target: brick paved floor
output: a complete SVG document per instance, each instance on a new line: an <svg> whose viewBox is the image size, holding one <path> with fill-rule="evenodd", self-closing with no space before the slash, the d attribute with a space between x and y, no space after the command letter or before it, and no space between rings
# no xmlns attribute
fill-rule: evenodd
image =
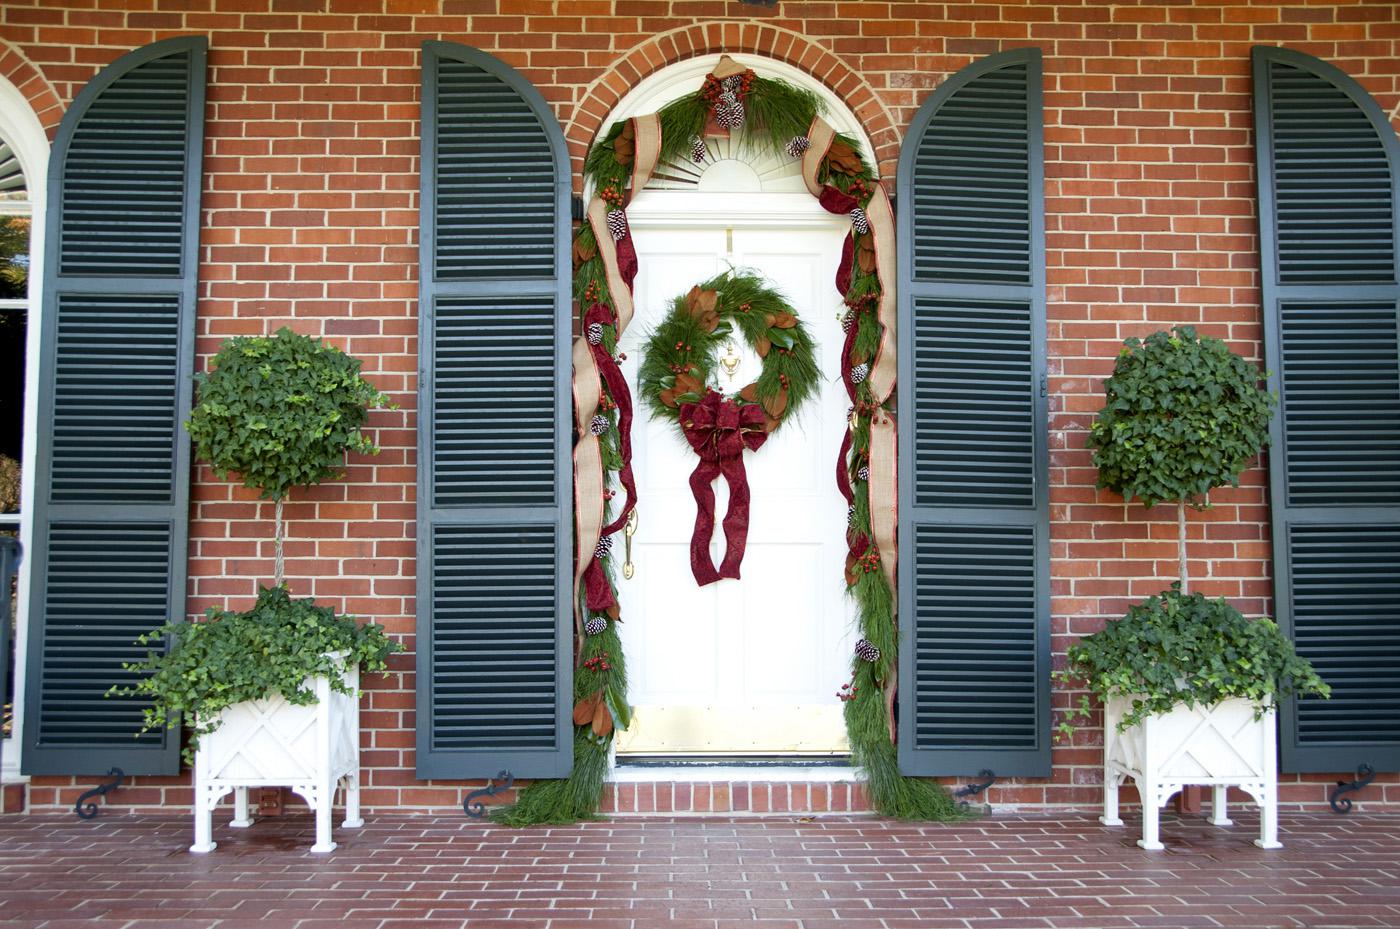
<svg viewBox="0 0 1400 929"><path fill-rule="evenodd" d="M1245 815L1228 831L1168 815L1163 823L1167 852L1149 853L1134 847L1132 825L1109 831L1085 814L994 816L959 825L892 823L869 818L632 820L519 831L469 822L461 817L377 816L361 830L335 830L342 847L329 856L310 855L311 820L291 815L240 830L216 827L217 852L191 856L189 818L104 815L89 823L58 815L0 817L0 926L33 929L256 929L652 929L943 929L987 929L1275 927L1400 927L1400 814L1351 814L1284 814L1283 851L1265 852L1249 844L1258 822Z"/></svg>

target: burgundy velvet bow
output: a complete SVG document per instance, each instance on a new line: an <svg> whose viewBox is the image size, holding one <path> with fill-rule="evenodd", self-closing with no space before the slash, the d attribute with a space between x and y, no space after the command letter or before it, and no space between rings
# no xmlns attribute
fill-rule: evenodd
<svg viewBox="0 0 1400 929"><path fill-rule="evenodd" d="M698 507L690 549L692 572L698 584L704 586L723 578L740 578L739 567L745 551L749 519L750 493L743 462L743 449L757 450L767 439L764 413L758 405L740 406L711 389L700 402L681 405L679 412L684 435L701 459L688 480ZM729 508L723 522L727 550L717 570L709 554L709 543L715 527L715 499L711 484L721 474L728 481L730 488Z"/></svg>

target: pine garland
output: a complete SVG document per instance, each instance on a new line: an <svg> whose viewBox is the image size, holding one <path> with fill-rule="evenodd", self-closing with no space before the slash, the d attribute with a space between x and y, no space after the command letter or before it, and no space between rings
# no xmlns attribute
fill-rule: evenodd
<svg viewBox="0 0 1400 929"><path fill-rule="evenodd" d="M894 593L880 568L879 553L871 547L848 581L857 608L860 636L880 654L874 661L852 656L852 680L843 693L845 721L854 762L866 777L872 806L883 815L909 820L949 820L969 816L938 783L900 774L896 747L891 740L883 687L899 656ZM536 781L522 791L515 806L496 812L495 820L512 826L565 823L595 818L608 765L612 733L600 738L587 724L576 728L573 773L565 780ZM807 146L806 134L823 108L817 95L779 80L749 74L743 99L744 125L749 141L773 152L798 153ZM875 358L882 334L876 312L883 286L873 266L873 233L853 218L852 238L856 257L845 298L851 323L858 328L850 355L842 359L843 375ZM586 154L585 178L614 211L625 209L631 169L631 120L615 124ZM626 700L625 666L613 620L602 634L581 636L574 690L576 700L583 700L604 686L622 702ZM890 405L875 402L868 378L856 385L852 457L845 464L855 496L849 538L871 538L868 479L861 479L861 468L867 464L872 414ZM690 159L696 138L703 139L713 111L704 89L666 105L657 113L661 128L660 164ZM878 184L855 139L838 133L818 172L818 180L854 197L863 212ZM585 221L574 238L574 297L583 315L595 304L613 308L592 228ZM668 362L659 354L642 365L642 394L653 412L675 417L676 409L655 404ZM616 412L605 392L603 412L611 427L600 437L605 469L615 473L622 464L617 447ZM820 372L788 367L789 402L815 391ZM612 664L606 682L586 665L606 652ZM616 328L605 324L602 342L609 353L616 353ZM603 555L609 583L616 593L610 555ZM758 381L760 394L777 380L776 370L769 382ZM714 365L712 346L705 370ZM699 285L705 290L721 279Z"/></svg>

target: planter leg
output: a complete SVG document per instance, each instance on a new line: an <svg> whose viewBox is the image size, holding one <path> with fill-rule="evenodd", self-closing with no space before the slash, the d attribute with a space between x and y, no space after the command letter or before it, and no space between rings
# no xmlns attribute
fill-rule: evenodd
<svg viewBox="0 0 1400 929"><path fill-rule="evenodd" d="M1160 812L1160 805L1157 801L1156 792L1151 784L1139 784L1139 791L1143 798L1142 807L1142 816L1143 820L1142 837L1137 843L1144 850L1162 850L1166 847L1161 843L1159 822Z"/></svg>
<svg viewBox="0 0 1400 929"><path fill-rule="evenodd" d="M360 793L359 774L349 774L344 780L346 800L345 820L342 825L347 828L360 828L365 824L360 812Z"/></svg>
<svg viewBox="0 0 1400 929"><path fill-rule="evenodd" d="M1261 833L1260 838L1254 841L1255 846L1265 849L1279 849L1283 847L1278 838L1277 801L1277 785L1266 785L1262 793L1263 800L1259 803L1261 824Z"/></svg>
<svg viewBox="0 0 1400 929"><path fill-rule="evenodd" d="M315 808L316 842L310 850L314 853L328 853L336 849L336 844L332 839L332 817L335 788L335 781L330 781L312 790L312 794L316 799Z"/></svg>
<svg viewBox="0 0 1400 929"><path fill-rule="evenodd" d="M1228 785L1214 785L1212 792L1212 824L1218 826L1230 826L1234 823L1228 816L1227 799Z"/></svg>
<svg viewBox="0 0 1400 929"><path fill-rule="evenodd" d="M252 824L249 813L248 787L238 787L234 789L235 801L235 812L234 819L228 824L234 828L249 828Z"/></svg>
<svg viewBox="0 0 1400 929"><path fill-rule="evenodd" d="M195 791L194 808L194 843L188 850L193 853L210 853L216 848L216 844L212 839L212 824L213 808L220 796L203 785L197 784Z"/></svg>
<svg viewBox="0 0 1400 929"><path fill-rule="evenodd" d="M1103 813L1100 818L1100 822L1107 826L1122 826L1123 822L1119 815L1119 790L1121 779L1115 772L1105 770L1104 786Z"/></svg>

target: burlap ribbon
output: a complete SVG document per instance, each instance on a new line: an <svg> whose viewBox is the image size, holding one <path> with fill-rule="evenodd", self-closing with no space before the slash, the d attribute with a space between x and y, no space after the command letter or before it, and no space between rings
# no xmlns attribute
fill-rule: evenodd
<svg viewBox="0 0 1400 929"><path fill-rule="evenodd" d="M743 460L744 449L757 450L767 439L764 411L757 405L740 406L711 389L700 402L683 404L678 412L685 437L700 459L688 480L698 509L690 546L692 572L698 585L704 586L724 578L740 579L740 566L745 552L749 519L750 492ZM715 524L715 498L711 484L722 475L730 486L730 499L723 525L727 549L721 564L717 569L708 551Z"/></svg>
<svg viewBox="0 0 1400 929"><path fill-rule="evenodd" d="M585 317L585 336L575 340L572 354L574 370L573 389L577 439L573 455L576 556L574 586L575 630L583 636L582 600L592 610L616 610L616 603L604 571L595 557L599 539L620 529L635 505L635 486L632 478L630 432L632 416L631 398L617 364L600 345L590 345L586 338L588 323L597 322L615 325L620 339L634 315L632 284L638 267L629 229L615 242L607 226L608 205L595 194L587 207L586 219L594 234L613 310L596 303ZM598 439L589 428L601 405L604 382L619 409L619 451L623 462L619 477L628 498L616 520L604 526L606 478ZM661 135L659 118L654 114L634 120L635 149L629 199L639 193L650 179L659 158Z"/></svg>

